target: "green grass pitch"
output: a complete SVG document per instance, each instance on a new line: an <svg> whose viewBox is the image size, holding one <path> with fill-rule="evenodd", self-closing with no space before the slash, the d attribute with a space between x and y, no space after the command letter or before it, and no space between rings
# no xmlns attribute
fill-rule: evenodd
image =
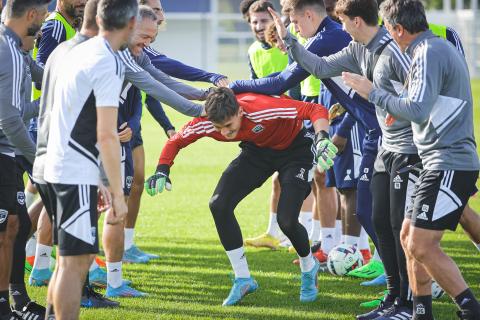
<svg viewBox="0 0 480 320"><path fill-rule="evenodd" d="M172 170L173 191L164 193L154 198L144 194L135 242L144 250L160 254L162 258L145 265L125 265L124 278L131 279L137 289L150 293L147 299L121 299L121 308L113 310L81 310L81 319L279 319L353 319L356 314L366 311L358 306L360 302L377 297L382 288L365 288L359 286L360 280L323 274L319 278L319 298L314 304L300 304L298 300L300 280L298 267L290 263L295 256L284 251L247 249L247 257L253 276L258 280L260 287L257 293L245 298L240 307L222 308L221 303L228 293L231 286L229 262L220 244L208 207L208 201L223 170L239 151L237 143L221 143L208 139L202 139L181 152ZM443 241L444 247L457 263L476 295L480 298L480 254L459 228L456 233L448 232ZM236 210L236 215L242 228L244 237L256 236L266 229L270 186L268 182L244 200ZM146 152L147 176L153 172L161 149L166 139L163 133L145 110L142 122ZM455 308L448 296L434 302L435 315L438 320L454 319ZM476 136L480 138L480 81L472 81L476 104L475 110ZM29 288L32 297L41 303L45 301L46 289ZM187 119L168 109L168 114L179 129ZM474 198L471 202L476 210L480 211L480 199Z"/></svg>

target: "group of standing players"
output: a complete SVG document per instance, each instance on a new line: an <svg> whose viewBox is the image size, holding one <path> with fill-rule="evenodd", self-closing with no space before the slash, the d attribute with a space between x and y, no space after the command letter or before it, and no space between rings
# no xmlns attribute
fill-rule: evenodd
<svg viewBox="0 0 480 320"><path fill-rule="evenodd" d="M144 156L140 122L143 103L170 137L162 151L155 173L145 181L146 192L151 195L171 189L170 169L179 150L206 135L220 141L240 141L241 153L223 173L209 204L222 245L235 272L235 282L223 306L237 305L245 295L255 292L259 286L250 273L245 254L243 237L233 211L240 201L274 175L269 227L266 234L245 241L245 245L276 247L285 241L297 255L301 271L300 302L312 302L318 298L317 274L323 269L329 251L340 241L360 248L368 265L350 274L362 277L380 276L377 282L386 281L388 293L376 308L356 319L433 319L431 287L433 278L455 301L460 319L480 319L480 306L452 260L440 248L442 233L460 223L477 247L480 242L480 217L467 206L474 192L479 168L474 137L470 81L460 40L452 29L427 23L423 6L418 0L386 0L379 9L376 0L282 0L283 21L267 0L242 0L241 10L257 39L248 52L252 79L231 82L225 76L196 69L169 58L150 47L165 16L159 0L101 0L62 0L46 20L48 0L8 0L2 15L0 54L9 65L1 70L0 155L2 161L0 227L0 319L77 319L80 307L116 307L119 303L108 298L147 296L122 277L122 262L143 263L159 257L142 251L134 244L134 230L144 184ZM46 309L29 299L24 281L25 244L35 229L35 257L29 280L31 285L49 285ZM164 103L193 119L177 133L159 103ZM102 239L107 272L100 267L104 261L96 258L99 240L97 218L100 211L106 211ZM32 204L32 195L24 196L23 173L29 174L41 198ZM217 87L201 91L170 78L214 83ZM49 270L53 244L57 245L55 272ZM106 287L106 297L94 292L92 285ZM371 258L367 233L377 250ZM206 100L204 107L189 100ZM340 239L336 227L342 229L344 239Z"/></svg>

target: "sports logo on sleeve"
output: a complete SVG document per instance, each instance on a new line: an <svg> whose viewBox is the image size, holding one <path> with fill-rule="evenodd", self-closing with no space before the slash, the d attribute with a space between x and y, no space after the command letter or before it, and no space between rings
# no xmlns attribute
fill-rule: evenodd
<svg viewBox="0 0 480 320"><path fill-rule="evenodd" d="M252 130L253 133L257 134L263 131L264 130L264 126L263 126L259 124L255 126Z"/></svg>

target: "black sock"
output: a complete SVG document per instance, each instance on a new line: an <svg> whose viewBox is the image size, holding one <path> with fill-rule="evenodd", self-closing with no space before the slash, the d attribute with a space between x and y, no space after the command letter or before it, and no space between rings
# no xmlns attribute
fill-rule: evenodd
<svg viewBox="0 0 480 320"><path fill-rule="evenodd" d="M54 309L53 304L48 303L46 307L46 312L45 319L47 320L51 319L55 319Z"/></svg>
<svg viewBox="0 0 480 320"><path fill-rule="evenodd" d="M396 296L392 295L389 293L385 296L384 301L385 302L391 304L393 304L396 298Z"/></svg>
<svg viewBox="0 0 480 320"><path fill-rule="evenodd" d="M432 305L432 297L433 296L430 295L426 296L414 296L413 299L413 316L412 320L433 320Z"/></svg>
<svg viewBox="0 0 480 320"><path fill-rule="evenodd" d="M24 283L19 283L21 284L10 284L9 287L10 294L13 300L15 310L17 310L21 311L26 304L31 301L30 297L29 297Z"/></svg>
<svg viewBox="0 0 480 320"><path fill-rule="evenodd" d="M470 289L471 288L468 288L465 290L456 297L455 296L454 300L460 310L464 311L468 311L473 314L478 315L480 315L480 305Z"/></svg>
<svg viewBox="0 0 480 320"><path fill-rule="evenodd" d="M5 315L10 313L11 311L9 301L9 294L8 290L4 291L0 291L0 315Z"/></svg>

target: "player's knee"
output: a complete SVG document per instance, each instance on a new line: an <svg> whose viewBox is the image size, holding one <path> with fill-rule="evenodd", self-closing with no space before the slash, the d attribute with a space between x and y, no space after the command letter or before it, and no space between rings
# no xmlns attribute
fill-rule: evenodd
<svg viewBox="0 0 480 320"><path fill-rule="evenodd" d="M298 220L294 218L293 217L286 214L277 214L277 219L279 226L283 233L287 235L293 233L298 223Z"/></svg>
<svg viewBox="0 0 480 320"><path fill-rule="evenodd" d="M433 248L427 243L418 238L412 237L410 237L408 241L407 249L411 256L416 260L420 262L425 262L423 261L427 260L431 253Z"/></svg>
<svg viewBox="0 0 480 320"><path fill-rule="evenodd" d="M321 189L325 188L325 184L326 176L325 172L321 172L318 170L314 170L314 179L315 183L319 189Z"/></svg>
<svg viewBox="0 0 480 320"><path fill-rule="evenodd" d="M400 238L401 244L405 252L409 251L408 250L408 242L409 228L410 230L409 225L410 224L404 223L402 226L400 233Z"/></svg>
<svg viewBox="0 0 480 320"><path fill-rule="evenodd" d="M221 216L226 213L227 213L229 207L227 201L221 197L220 198L219 194L214 194L211 198L209 202L209 207L212 214L214 218L215 219Z"/></svg>

